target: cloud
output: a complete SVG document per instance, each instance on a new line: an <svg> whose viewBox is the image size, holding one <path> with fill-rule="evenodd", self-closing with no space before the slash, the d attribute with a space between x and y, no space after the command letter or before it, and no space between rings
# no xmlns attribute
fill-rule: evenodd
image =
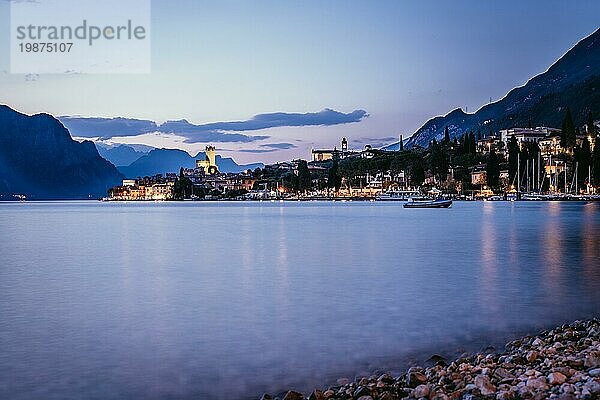
<svg viewBox="0 0 600 400"><path fill-rule="evenodd" d="M258 154L276 152L276 151L292 149L297 148L297 146L291 143L268 143L259 145L259 148L253 149L239 149L234 151L240 152L249 153L254 153Z"/></svg>
<svg viewBox="0 0 600 400"><path fill-rule="evenodd" d="M260 154L267 153L271 153L277 151L276 149L239 149L234 151L237 151L235 152L250 153Z"/></svg>
<svg viewBox="0 0 600 400"><path fill-rule="evenodd" d="M358 122L369 116L365 110L356 110L350 113L343 113L330 109L325 109L321 111L313 113L280 113L259 114L248 120L242 121L221 122L199 125L199 127L210 129L214 129L228 131L245 131L258 130L277 127L319 126L326 126Z"/></svg>
<svg viewBox="0 0 600 400"><path fill-rule="evenodd" d="M260 145L260 147L265 148L276 150L285 150L290 149L297 148L297 146L291 143L266 143L268 144L264 144Z"/></svg>
<svg viewBox="0 0 600 400"><path fill-rule="evenodd" d="M160 125L153 121L123 118L91 118L71 116L57 117L74 136L85 137L98 137L104 140L114 137L133 136L154 132L172 134L183 137L186 143L204 143L208 142L223 143L237 142L247 143L266 139L270 136L255 136L246 134L246 132L278 127L327 126L358 122L369 116L365 110L358 110L348 113L344 113L329 109L325 109L319 112L309 113L286 113L282 112L256 115L249 120L218 122L195 125L186 120L168 121Z"/></svg>
<svg viewBox="0 0 600 400"><path fill-rule="evenodd" d="M391 143L399 141L399 137L388 136L390 137L377 138L367 137L363 137L351 140L352 144L364 145L368 144L376 148L382 147Z"/></svg>

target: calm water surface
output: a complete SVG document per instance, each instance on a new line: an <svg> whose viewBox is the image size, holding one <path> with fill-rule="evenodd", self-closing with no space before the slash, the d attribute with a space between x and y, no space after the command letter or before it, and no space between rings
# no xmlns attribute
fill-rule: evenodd
<svg viewBox="0 0 600 400"><path fill-rule="evenodd" d="M215 399L258 398L265 390L274 393L290 387L306 391L341 376L351 377L380 368L402 368L409 360L444 351L449 355L566 321L600 314L600 204L564 203L456 203L450 210L406 210L398 203L145 203L54 202L0 204L0 399L111 399L134 398L163 399Z"/></svg>

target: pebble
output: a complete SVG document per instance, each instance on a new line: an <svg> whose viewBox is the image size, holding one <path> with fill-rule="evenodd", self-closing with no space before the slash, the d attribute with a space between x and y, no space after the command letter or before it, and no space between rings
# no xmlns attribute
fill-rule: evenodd
<svg viewBox="0 0 600 400"><path fill-rule="evenodd" d="M426 385L419 385L414 389L413 396L416 398L428 397L430 392L430 390L428 386Z"/></svg>
<svg viewBox="0 0 600 400"><path fill-rule="evenodd" d="M560 385L564 383L566 381L567 377L563 374L559 372L553 372L548 375L547 379L549 384L552 385Z"/></svg>
<svg viewBox="0 0 600 400"><path fill-rule="evenodd" d="M487 349L485 354L462 355L456 360L442 360L442 356L432 356L427 362L436 364L428 368L412 367L403 375L395 375L388 373L374 375L367 378L363 374L354 381L344 378L337 379L337 386L312 392L308 400L412 400L417 399L440 400L515 400L520 399L543 400L567 400L600 399L600 320L593 320L577 321L531 336L515 340L507 344L505 353L494 354L492 349ZM289 391L282 400L306 400L300 392ZM272 396L264 395L261 400L271 400Z"/></svg>
<svg viewBox="0 0 600 400"><path fill-rule="evenodd" d="M474 378L475 385L479 390L480 390L481 394L485 396L494 394L496 391L496 387L491 383L489 378L485 375L479 375Z"/></svg>

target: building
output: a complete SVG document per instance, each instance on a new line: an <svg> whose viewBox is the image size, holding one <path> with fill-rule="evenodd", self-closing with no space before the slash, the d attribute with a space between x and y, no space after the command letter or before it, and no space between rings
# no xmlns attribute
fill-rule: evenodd
<svg viewBox="0 0 600 400"><path fill-rule="evenodd" d="M292 162L279 162L277 163L264 166L264 170L269 171L271 171L275 173L288 172L293 170L294 168L294 163Z"/></svg>
<svg viewBox="0 0 600 400"><path fill-rule="evenodd" d="M371 145L365 145L365 147L361 154L361 157L369 159L374 157L376 155L377 151L374 149L373 149Z"/></svg>
<svg viewBox="0 0 600 400"><path fill-rule="evenodd" d="M541 140L554 135L560 134L561 130L559 129L544 127L538 127L534 128L514 128L501 130L500 133L501 141L507 146L510 139L514 137L520 145L524 142L532 142L537 143Z"/></svg>
<svg viewBox="0 0 600 400"><path fill-rule="evenodd" d="M171 200L174 196L174 182L170 181L171 182L159 183L155 184L151 186L151 190L148 195L148 187L146 190L146 198L149 194L152 200Z"/></svg>
<svg viewBox="0 0 600 400"><path fill-rule="evenodd" d="M358 155L362 152L358 151L353 151L348 149L348 142L347 138L343 137L341 141L341 150L338 150L336 146L332 149L311 149L311 160L314 162L320 162L332 160L335 157L342 159L352 156Z"/></svg>
<svg viewBox="0 0 600 400"><path fill-rule="evenodd" d="M175 181L166 179L161 175L157 175L152 177L146 177L135 180L127 179L122 181L122 186L117 186L110 189L109 200L138 201L161 200L171 200L174 196L174 191Z"/></svg>
<svg viewBox="0 0 600 400"><path fill-rule="evenodd" d="M207 145L205 149L205 153L206 155L204 160L196 160L196 169L200 169L204 174L214 175L218 173L218 167L216 161L215 146Z"/></svg>
<svg viewBox="0 0 600 400"><path fill-rule="evenodd" d="M223 180L222 189L224 191L242 191L244 190L250 192L253 188L254 184L256 180L253 176L246 174L231 174L226 176Z"/></svg>
<svg viewBox="0 0 600 400"><path fill-rule="evenodd" d="M337 149L335 147L333 150L323 149L312 149L311 153L312 161L315 162L319 162L332 160L337 153L339 153Z"/></svg>
<svg viewBox="0 0 600 400"><path fill-rule="evenodd" d="M475 166L471 168L471 183L474 185L485 185L487 182L487 173L483 164L480 164Z"/></svg>
<svg viewBox="0 0 600 400"><path fill-rule="evenodd" d="M489 154L492 148L495 150L496 154L504 155L506 146L499 136L495 135L490 135L485 138L481 139L477 141L477 152L484 154Z"/></svg>
<svg viewBox="0 0 600 400"><path fill-rule="evenodd" d="M499 179L502 185L502 186L506 187L509 186L509 176L510 178L509 171L507 170L501 170L499 175Z"/></svg>
<svg viewBox="0 0 600 400"><path fill-rule="evenodd" d="M555 135L544 138L538 142L542 156L548 156L561 154L563 151L562 147L560 143L561 141L559 135Z"/></svg>

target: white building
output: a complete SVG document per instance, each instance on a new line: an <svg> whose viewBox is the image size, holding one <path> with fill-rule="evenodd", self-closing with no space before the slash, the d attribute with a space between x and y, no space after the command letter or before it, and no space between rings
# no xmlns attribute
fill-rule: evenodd
<svg viewBox="0 0 600 400"><path fill-rule="evenodd" d="M504 142L506 146L511 138L512 137L516 137L515 138L519 144L526 142L534 142L536 143L545 138L551 136L559 134L562 131L559 129L544 127L537 127L535 128L514 128L502 130L500 132L502 142Z"/></svg>

